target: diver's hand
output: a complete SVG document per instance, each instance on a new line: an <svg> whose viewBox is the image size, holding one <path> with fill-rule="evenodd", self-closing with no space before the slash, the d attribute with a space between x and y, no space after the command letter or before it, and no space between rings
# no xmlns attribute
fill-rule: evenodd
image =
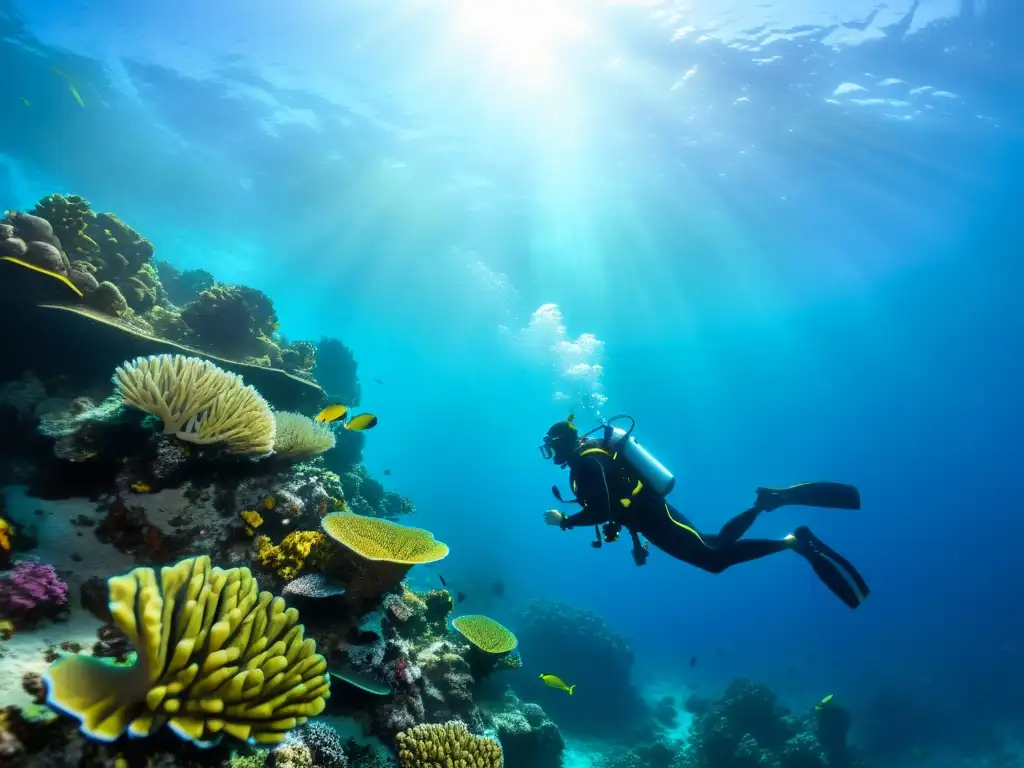
<svg viewBox="0 0 1024 768"><path fill-rule="evenodd" d="M557 510L553 509L549 509L544 514L544 520L547 525L556 526L560 526L565 516Z"/></svg>

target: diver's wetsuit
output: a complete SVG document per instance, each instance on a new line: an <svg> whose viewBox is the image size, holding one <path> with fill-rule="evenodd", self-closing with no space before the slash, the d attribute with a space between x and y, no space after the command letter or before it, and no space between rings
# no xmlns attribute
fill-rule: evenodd
<svg viewBox="0 0 1024 768"><path fill-rule="evenodd" d="M610 452L585 442L570 463L570 485L583 511L565 517L560 525L564 529L613 522L626 526L634 536L634 547L640 545L635 533L641 534L671 556L712 573L719 573L736 564L751 561L782 551L795 550L807 559L826 586L851 607L857 607L867 595L868 588L851 564L819 541L805 528L797 529L803 535L778 540L741 538L763 510L755 506L729 520L717 534L702 533L680 512L635 477L624 463L616 460ZM850 574L856 589L839 572L840 567Z"/></svg>

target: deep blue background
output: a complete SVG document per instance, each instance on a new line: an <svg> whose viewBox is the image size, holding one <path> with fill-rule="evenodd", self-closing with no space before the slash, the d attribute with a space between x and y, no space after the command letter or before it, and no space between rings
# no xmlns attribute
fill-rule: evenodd
<svg viewBox="0 0 1024 768"><path fill-rule="evenodd" d="M720 3L708 11L662 3L590 4L591 36L556 53L557 89L523 89L487 57L487 47L459 40L449 21L458 3L302 3L1 0L0 202L20 208L53 191L76 192L127 220L155 243L159 257L270 292L290 339L335 334L356 350L366 402L382 418L367 447L368 465L417 502L421 524L452 545L445 575L483 603L479 583L504 578L510 600L484 606L512 622L520 600L540 595L592 607L632 640L640 677L717 689L737 674L756 675L802 705L835 691L854 704L881 687L897 686L919 701L942 702L978 721L1020 713L1023 504L1018 481L1022 458L1022 123L1024 67L1017 43L1024 28L1020 3L908 0L875 9L868 3ZM862 513L786 509L758 522L757 535L781 535L802 521L860 566L875 592L863 609L851 613L829 595L798 558L784 555L712 577L655 554L644 569L634 568L625 544L593 551L586 533L562 534L540 524L551 482L566 482L534 451L544 430L572 406L551 398L567 381L548 348L522 353L532 311L549 302L559 305L567 341L592 332L602 344L604 411L634 414L640 438L680 476L672 501L709 529L748 505L754 487L825 478L857 483L865 499ZM69 78L83 97L84 109L68 94Z"/></svg>

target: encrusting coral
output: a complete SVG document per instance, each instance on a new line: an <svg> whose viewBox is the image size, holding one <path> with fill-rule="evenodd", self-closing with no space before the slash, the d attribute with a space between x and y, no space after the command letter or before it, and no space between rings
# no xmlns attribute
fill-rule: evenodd
<svg viewBox="0 0 1024 768"><path fill-rule="evenodd" d="M179 355L157 355L137 358L118 367L112 380L126 403L160 418L164 423L164 433L195 444L221 444L231 452L259 456L272 453L276 429L273 413L268 404L253 387L245 385L240 376L223 370L207 360Z"/></svg>
<svg viewBox="0 0 1024 768"><path fill-rule="evenodd" d="M315 422L305 415L288 411L273 412L276 426L274 444L274 454L291 459L302 459L318 455L332 449L336 442L334 433L329 425L321 422Z"/></svg>
<svg viewBox="0 0 1024 768"><path fill-rule="evenodd" d="M260 566L273 572L282 580L289 581L297 577L303 568L319 563L326 554L326 538L320 531L294 531L285 536L280 545L273 545L269 537L259 536L254 541L256 549L255 560Z"/></svg>
<svg viewBox="0 0 1024 768"><path fill-rule="evenodd" d="M61 658L46 671L47 704L79 720L84 734L101 741L114 741L126 732L133 737L147 737L166 724L180 737L205 748L218 743L224 734L255 744L280 743L288 731L323 711L330 686L324 659L315 652L315 641L304 638L297 611L258 587L247 568L213 569L208 557L197 557L161 569L160 580L151 568L141 568L109 580L110 610L116 623L137 650L137 659L131 666L113 666L92 657L78 655Z"/></svg>
<svg viewBox="0 0 1024 768"><path fill-rule="evenodd" d="M418 725L399 733L397 737L399 761L402 768L502 768L501 746L494 740L471 734L463 723L455 721L442 724L428 724Z"/></svg>

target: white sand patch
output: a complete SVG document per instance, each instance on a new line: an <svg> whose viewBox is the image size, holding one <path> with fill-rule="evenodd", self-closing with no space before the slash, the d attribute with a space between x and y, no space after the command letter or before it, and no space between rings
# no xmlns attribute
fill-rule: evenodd
<svg viewBox="0 0 1024 768"><path fill-rule="evenodd" d="M8 641L0 641L0 706L13 705L24 706L30 703L30 698L22 689L22 676L27 672L41 673L46 667L44 654L48 647L56 646L65 641L77 642L88 650L97 639L96 632L101 623L81 607L81 584L94 575L103 578L127 572L136 565L132 558L101 542L95 537L95 527L85 527L72 524L71 520L82 514L98 523L102 516L96 512L96 504L88 499L42 500L29 496L24 487L12 486L3 490L8 512L16 523L33 527L39 543L36 549L27 554L53 566L69 586L69 615L66 621L48 623L33 630L18 632Z"/></svg>
<svg viewBox="0 0 1024 768"><path fill-rule="evenodd" d="M601 764L602 750L586 741L573 739L566 739L566 748L563 754L563 768L596 768Z"/></svg>

